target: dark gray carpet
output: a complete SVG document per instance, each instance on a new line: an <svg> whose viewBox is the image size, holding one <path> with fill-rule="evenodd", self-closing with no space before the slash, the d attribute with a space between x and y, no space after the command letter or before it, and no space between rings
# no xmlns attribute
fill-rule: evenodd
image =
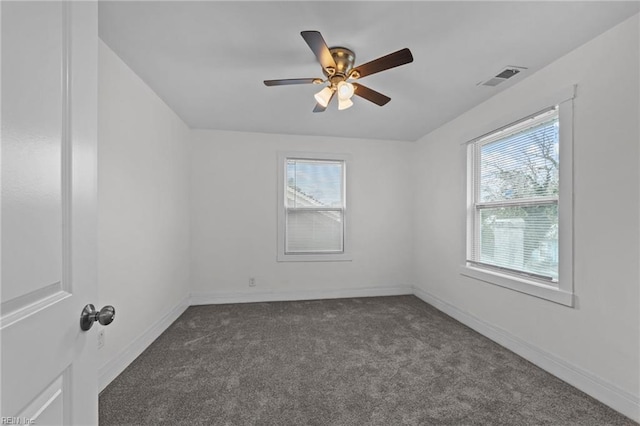
<svg viewBox="0 0 640 426"><path fill-rule="evenodd" d="M100 394L100 422L101 426L134 424L201 425L621 425L637 424L412 296L392 297L202 306L191 307L113 382Z"/></svg>

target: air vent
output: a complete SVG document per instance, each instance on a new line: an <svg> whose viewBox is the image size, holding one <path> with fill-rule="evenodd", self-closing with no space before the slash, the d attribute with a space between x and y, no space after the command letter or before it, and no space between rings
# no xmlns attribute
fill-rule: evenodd
<svg viewBox="0 0 640 426"><path fill-rule="evenodd" d="M494 76L487 80L477 84L480 85L494 87L510 78L527 69L527 68L523 67L510 66L506 67Z"/></svg>

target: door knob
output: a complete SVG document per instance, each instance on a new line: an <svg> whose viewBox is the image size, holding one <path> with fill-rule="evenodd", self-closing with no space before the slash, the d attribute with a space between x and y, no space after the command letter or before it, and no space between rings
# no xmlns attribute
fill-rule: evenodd
<svg viewBox="0 0 640 426"><path fill-rule="evenodd" d="M106 326L110 324L115 318L115 308L110 305L103 307L100 311L96 311L94 305L88 303L83 309L81 315L80 321L81 329L85 331L89 330L93 325L93 323L97 321L101 324Z"/></svg>

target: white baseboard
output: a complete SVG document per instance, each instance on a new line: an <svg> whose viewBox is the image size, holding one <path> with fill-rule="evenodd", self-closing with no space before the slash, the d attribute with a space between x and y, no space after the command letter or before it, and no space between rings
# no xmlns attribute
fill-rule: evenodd
<svg viewBox="0 0 640 426"><path fill-rule="evenodd" d="M408 286L397 286L393 287L382 287L360 288L307 290L287 291L251 292L238 292L234 293L216 292L191 292L190 305L220 304L239 303L248 303L278 301L310 300L361 297L393 296L402 295L413 295L413 288Z"/></svg>
<svg viewBox="0 0 640 426"><path fill-rule="evenodd" d="M185 297L177 304L168 311L156 322L148 328L136 339L102 367L98 370L99 390L100 392L127 367L156 339L189 307L189 297Z"/></svg>
<svg viewBox="0 0 640 426"><path fill-rule="evenodd" d="M602 379L587 371L581 369L564 360L533 345L515 336L508 332L482 320L418 288L414 288L414 294L425 302L485 336L526 359L534 364L635 421L640 423L640 398Z"/></svg>

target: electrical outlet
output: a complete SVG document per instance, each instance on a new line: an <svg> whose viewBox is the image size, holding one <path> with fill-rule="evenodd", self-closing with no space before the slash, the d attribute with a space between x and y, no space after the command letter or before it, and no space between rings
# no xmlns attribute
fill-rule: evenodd
<svg viewBox="0 0 640 426"><path fill-rule="evenodd" d="M251 287L255 287L256 285L256 279L252 277L250 278L249 279L249 286Z"/></svg>
<svg viewBox="0 0 640 426"><path fill-rule="evenodd" d="M100 329L98 333L98 349L102 348L104 346L105 340L105 331L104 329Z"/></svg>

